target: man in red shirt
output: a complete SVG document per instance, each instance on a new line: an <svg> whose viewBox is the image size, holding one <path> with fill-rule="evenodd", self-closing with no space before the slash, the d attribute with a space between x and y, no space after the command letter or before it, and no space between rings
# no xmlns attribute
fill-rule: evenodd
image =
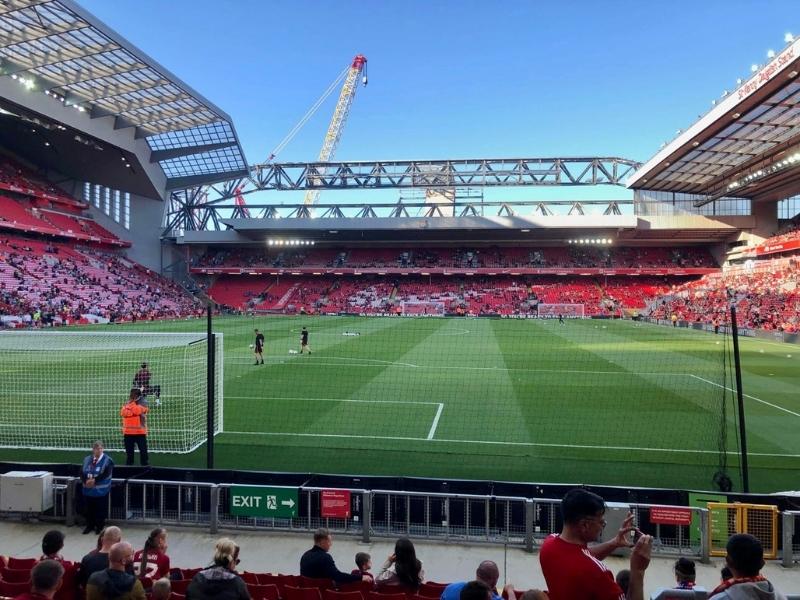
<svg viewBox="0 0 800 600"><path fill-rule="evenodd" d="M59 562L49 559L41 561L34 566L31 572L31 591L20 595L16 596L14 600L52 600L57 592L61 587L64 574L64 566Z"/></svg>
<svg viewBox="0 0 800 600"><path fill-rule="evenodd" d="M649 564L653 537L642 534L634 546L630 539L631 533L641 533L633 525L633 515L629 514L616 536L613 540L589 547L588 543L595 542L600 538L606 523L604 519L605 505L602 497L583 489L578 488L568 491L562 500L561 508L564 525L561 534L552 534L543 544L540 553L540 563L547 585L550 600L644 600L644 572ZM615 581L612 573L601 561L619 547L633 547L630 559L630 584L626 595Z"/></svg>

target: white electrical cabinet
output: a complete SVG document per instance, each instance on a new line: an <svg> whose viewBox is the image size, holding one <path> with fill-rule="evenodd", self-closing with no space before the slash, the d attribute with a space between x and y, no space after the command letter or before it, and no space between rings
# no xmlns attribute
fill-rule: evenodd
<svg viewBox="0 0 800 600"><path fill-rule="evenodd" d="M0 511L42 513L52 508L54 504L53 476L52 472L42 471L11 471L0 475Z"/></svg>

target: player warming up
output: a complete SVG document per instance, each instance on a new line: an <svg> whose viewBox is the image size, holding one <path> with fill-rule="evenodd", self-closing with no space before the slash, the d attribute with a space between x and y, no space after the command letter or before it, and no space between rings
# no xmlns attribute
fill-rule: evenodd
<svg viewBox="0 0 800 600"><path fill-rule="evenodd" d="M565 325L564 319L563 318L563 314L558 313L558 323L561 325Z"/></svg>
<svg viewBox="0 0 800 600"><path fill-rule="evenodd" d="M250 346L253 348L255 356L255 361L254 365L264 364L263 355L264 335L258 330L260 329L255 329L255 342Z"/></svg>
<svg viewBox="0 0 800 600"><path fill-rule="evenodd" d="M301 331L301 344L300 355L307 351L310 356L311 352L308 342L309 333L306 327L303 327Z"/></svg>
<svg viewBox="0 0 800 600"><path fill-rule="evenodd" d="M139 369L133 379L132 388L137 389L141 392L142 396L147 396L151 394L155 394L156 401L155 404L160 407L161 402L160 398L161 394L161 390L160 385L150 385L152 375L149 370L147 362L142 362ZM146 400L142 403L146 405Z"/></svg>

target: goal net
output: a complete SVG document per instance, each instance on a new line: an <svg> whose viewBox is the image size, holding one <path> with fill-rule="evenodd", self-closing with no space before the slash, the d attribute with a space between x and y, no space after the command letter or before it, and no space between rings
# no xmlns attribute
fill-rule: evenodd
<svg viewBox="0 0 800 600"><path fill-rule="evenodd" d="M402 316L445 316L445 303L442 301L401 301Z"/></svg>
<svg viewBox="0 0 800 600"><path fill-rule="evenodd" d="M540 304L537 305L538 318L556 318L561 315L565 318L584 318L585 316L584 310L585 304Z"/></svg>
<svg viewBox="0 0 800 600"><path fill-rule="evenodd" d="M207 429L207 371L208 349L206 336L202 333L144 333L27 331L0 333L0 366L3 384L0 388L0 447L76 450L87 450L95 439L103 440L108 449L117 450L123 448L120 409L128 397L138 371L144 362L151 374L150 385L146 398L150 409L147 418L149 450L156 452L188 453L205 442ZM215 434L223 430L223 336L217 333L215 343ZM160 401L156 397L156 388L160 393Z"/></svg>

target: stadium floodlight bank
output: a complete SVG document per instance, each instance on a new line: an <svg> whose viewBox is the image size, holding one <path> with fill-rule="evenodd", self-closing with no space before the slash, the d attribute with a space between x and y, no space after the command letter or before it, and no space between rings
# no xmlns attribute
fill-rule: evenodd
<svg viewBox="0 0 800 600"><path fill-rule="evenodd" d="M567 304L559 303L551 304L541 303L537 305L537 314L539 318L558 318L560 314L564 318L585 318L585 304Z"/></svg>
<svg viewBox="0 0 800 600"><path fill-rule="evenodd" d="M11 331L0 333L0 356L2 360L3 382L0 391L3 410L0 414L0 447L70 450L87 450L95 439L102 439L109 450L119 450L123 448L120 409L128 397L138 370L144 362L151 374L151 385L160 387L160 404L152 391L145 397L150 409L147 419L149 448L151 452L189 453L206 441L207 338L205 333L172 333ZM221 334L215 334L216 405L215 434L223 430L223 340Z"/></svg>

